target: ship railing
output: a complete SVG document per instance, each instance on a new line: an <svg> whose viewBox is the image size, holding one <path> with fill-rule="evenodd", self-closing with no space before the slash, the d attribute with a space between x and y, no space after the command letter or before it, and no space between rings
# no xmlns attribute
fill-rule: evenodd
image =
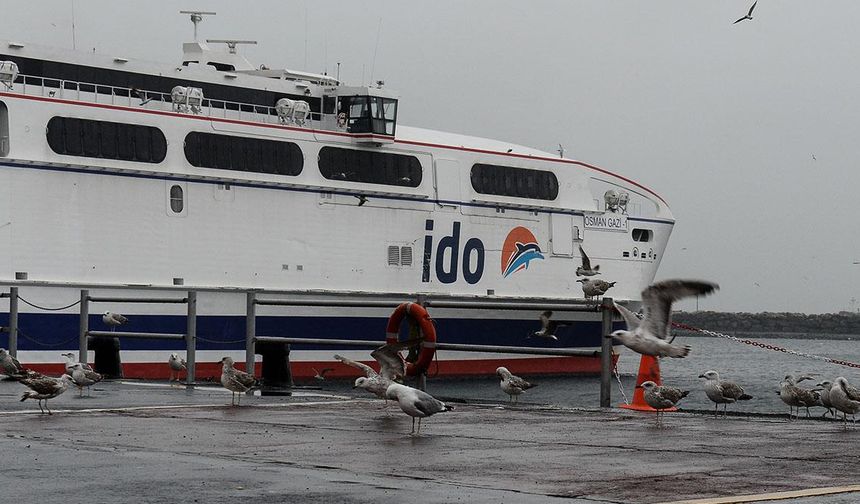
<svg viewBox="0 0 860 504"><path fill-rule="evenodd" d="M460 344L436 342L436 351L450 351L554 356L599 356L601 360L600 407L609 407L611 400L610 383L613 369L612 354L612 339L605 337L612 332L614 306L612 298L603 298L602 303L598 304L582 301L563 302L506 300L467 300L445 299L434 300L427 295L420 295L415 299L417 303L427 307L476 310L515 310L593 313L594 319L601 321L601 348L600 352L574 348L549 348L495 345ZM257 306L306 307L313 306L333 308L382 308L395 309L399 303L378 299L361 300L283 299L259 299L256 291L246 293L246 369L253 369L257 353L256 343L282 346L283 350L278 353L278 361L287 367L281 373L287 386L292 386L292 375L289 357L291 345L322 345L342 347L346 346L375 348L385 344L385 340L354 340L319 338L275 336L257 336L256 331ZM423 391L426 387L427 373L421 373L417 378L417 387Z"/></svg>
<svg viewBox="0 0 860 504"><path fill-rule="evenodd" d="M26 95L78 101L99 104L168 112L176 112L170 93L115 86L79 81L66 80L19 74L12 89ZM199 113L195 113L189 109L182 109L190 115L260 123L297 126L291 123L285 123L278 117L275 107L255 104L208 98L204 97ZM311 112L303 127L318 129L323 127L325 116L334 116L330 114L324 115L318 112Z"/></svg>

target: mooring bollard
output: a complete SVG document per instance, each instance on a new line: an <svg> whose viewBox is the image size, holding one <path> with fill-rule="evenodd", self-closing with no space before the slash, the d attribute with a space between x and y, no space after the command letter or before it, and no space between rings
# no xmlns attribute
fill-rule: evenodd
<svg viewBox="0 0 860 504"><path fill-rule="evenodd" d="M18 299L18 287L11 287L9 297L9 325L8 329L9 333L9 352L13 357L17 357L18 323L18 312L19 308Z"/></svg>
<svg viewBox="0 0 860 504"><path fill-rule="evenodd" d="M254 376L256 325L256 292L248 291L246 297L246 355L245 357L246 371Z"/></svg>
<svg viewBox="0 0 860 504"><path fill-rule="evenodd" d="M601 350L601 371L600 394L600 407L610 407L611 399L611 392L612 354L613 340L607 337L612 331L612 326L614 307L613 299L604 297L601 307L602 311Z"/></svg>
<svg viewBox="0 0 860 504"><path fill-rule="evenodd" d="M87 362L87 355L88 343L87 339L88 335L89 299L89 290L81 290L80 305L79 336L79 362L86 364Z"/></svg>

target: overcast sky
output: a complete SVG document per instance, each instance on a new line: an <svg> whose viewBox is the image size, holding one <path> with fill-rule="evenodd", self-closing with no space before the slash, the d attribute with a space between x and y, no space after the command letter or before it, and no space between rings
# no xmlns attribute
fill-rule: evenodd
<svg viewBox="0 0 860 504"><path fill-rule="evenodd" d="M731 24L748 11L751 1L692 2L688 1L380 1L358 2L270 1L166 1L128 2L80 0L73 3L77 49L175 63L181 58L181 42L192 39L192 25L179 9L206 9L219 13L201 24L201 37L257 39L260 45L240 49L253 63L333 74L339 60L342 79L352 83L381 79L401 96L399 121L406 124L506 140L554 152L560 142L571 156L633 178L660 193L669 203L678 221L657 277L699 277L719 282L722 291L700 302L701 309L825 312L860 308L860 245L860 168L860 30L860 2L759 1L752 21ZM72 47L71 1L4 2L0 38Z"/></svg>

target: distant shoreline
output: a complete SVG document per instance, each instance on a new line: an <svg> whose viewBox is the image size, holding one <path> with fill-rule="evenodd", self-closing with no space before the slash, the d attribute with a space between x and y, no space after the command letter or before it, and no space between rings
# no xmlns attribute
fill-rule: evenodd
<svg viewBox="0 0 860 504"><path fill-rule="evenodd" d="M694 327L722 333L738 337L756 339L772 339L776 338L795 339L846 340L860 340L860 314L847 312L820 314L782 313L742 313L701 311L693 312L679 312L673 312L673 320ZM700 333L678 329L673 331L679 335L692 336L707 336Z"/></svg>
<svg viewBox="0 0 860 504"><path fill-rule="evenodd" d="M725 334L739 338L750 339L795 339L818 340L842 340L847 341L860 340L860 334L840 334L818 333L801 333L797 332L793 333L763 332L754 332L726 331ZM714 337L712 336L692 331L682 330L675 329L672 334L685 337Z"/></svg>

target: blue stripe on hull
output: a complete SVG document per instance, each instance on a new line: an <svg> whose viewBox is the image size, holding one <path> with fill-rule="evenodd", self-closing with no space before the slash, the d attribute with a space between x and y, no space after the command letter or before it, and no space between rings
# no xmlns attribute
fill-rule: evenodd
<svg viewBox="0 0 860 504"><path fill-rule="evenodd" d="M601 322L577 322L557 330L558 342L526 337L539 328L539 322L533 319L469 319L447 318L435 320L439 341L448 343L523 346L548 348L567 347L597 347L601 345ZM383 340L388 319L379 317L287 317L259 316L256 321L257 335L320 338ZM79 317L74 314L51 314L23 313L19 316L18 350L61 350L76 349L78 345ZM244 348L245 334L245 316L200 316L197 320L198 350L238 350ZM130 323L120 329L138 332L184 333L186 329L185 317L169 315L134 315L129 317ZM136 339L124 339L122 343L122 350L184 350L184 343L179 341ZM89 322L90 330L109 330L101 320L101 315L91 315ZM315 345L294 345L296 349L322 350L334 347ZM0 346L8 348L8 332L0 334ZM8 312L0 315L0 325L8 326ZM406 338L407 325L403 324L401 338ZM623 328L623 323L615 322L614 328Z"/></svg>

